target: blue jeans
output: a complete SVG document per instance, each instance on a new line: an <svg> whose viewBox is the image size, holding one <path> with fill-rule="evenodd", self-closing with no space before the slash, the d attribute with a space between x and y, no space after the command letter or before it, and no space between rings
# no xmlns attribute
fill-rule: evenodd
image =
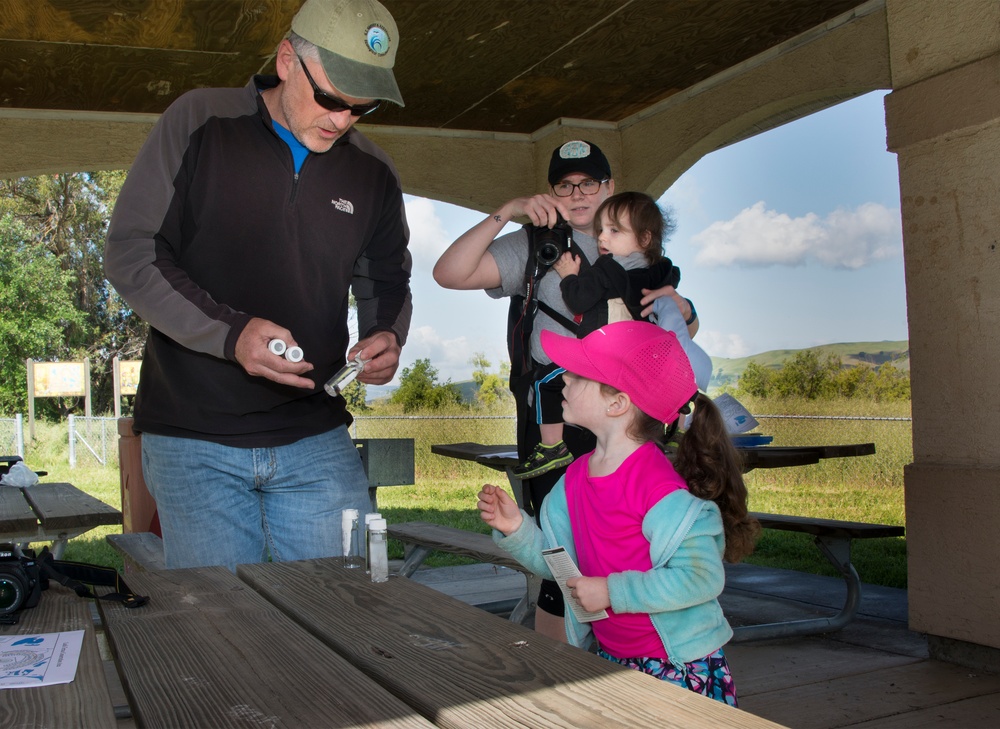
<svg viewBox="0 0 1000 729"><path fill-rule="evenodd" d="M317 558L342 555L341 510L355 507L362 516L372 508L362 462L345 426L289 445L271 448L237 448L200 440L142 434L143 476L156 503L163 537L165 562L168 568L222 565L234 571L237 564Z"/></svg>

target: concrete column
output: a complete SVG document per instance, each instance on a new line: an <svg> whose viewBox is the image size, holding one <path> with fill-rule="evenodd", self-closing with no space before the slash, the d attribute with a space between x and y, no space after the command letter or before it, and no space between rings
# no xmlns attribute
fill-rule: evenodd
<svg viewBox="0 0 1000 729"><path fill-rule="evenodd" d="M928 634L932 653L938 657L975 665L999 666L1000 546L1000 430L994 426L1000 416L1000 4L992 0L886 0L893 91L886 99L888 148L898 154L911 361L914 462L905 471L910 627Z"/></svg>

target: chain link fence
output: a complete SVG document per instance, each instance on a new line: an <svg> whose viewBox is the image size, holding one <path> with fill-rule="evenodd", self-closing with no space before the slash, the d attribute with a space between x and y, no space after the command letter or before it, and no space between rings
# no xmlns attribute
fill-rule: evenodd
<svg viewBox="0 0 1000 729"><path fill-rule="evenodd" d="M24 447L23 416L17 413L14 417L6 417L0 418L0 455L18 455L23 459L25 454Z"/></svg>
<svg viewBox="0 0 1000 729"><path fill-rule="evenodd" d="M68 415L69 466L75 468L80 458L104 466L118 467L118 444L117 421L116 417L88 417Z"/></svg>

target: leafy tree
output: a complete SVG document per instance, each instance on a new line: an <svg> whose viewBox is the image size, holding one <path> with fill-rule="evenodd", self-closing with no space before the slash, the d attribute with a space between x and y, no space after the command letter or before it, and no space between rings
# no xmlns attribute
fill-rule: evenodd
<svg viewBox="0 0 1000 729"><path fill-rule="evenodd" d="M828 397L833 394L832 379L842 366L838 357L831 355L825 361L821 361L817 352L813 350L801 350L785 363L774 378L774 394L783 397L802 397L808 399L816 399L822 397Z"/></svg>
<svg viewBox="0 0 1000 729"><path fill-rule="evenodd" d="M448 405L461 403L461 393L457 387L449 381L439 385L437 381L438 372L430 363L430 359L418 359L411 368L403 368L400 378L400 386L390 398L390 403L401 404L405 413L421 409L440 409Z"/></svg>
<svg viewBox="0 0 1000 729"><path fill-rule="evenodd" d="M112 358L134 359L138 357L148 329L121 299L103 276L103 248L111 213L125 175L123 171L103 172L47 175L0 181L0 216L9 216L10 224L18 224L24 232L27 245L52 257L67 277L62 285L71 298L73 305L83 316L65 320L62 335L65 353L59 356L64 359L90 358L95 412L106 412L113 409ZM30 355L33 359L50 359L58 355L33 351Z"/></svg>
<svg viewBox="0 0 1000 729"><path fill-rule="evenodd" d="M763 398L770 397L775 375L773 371L755 362L750 361L738 379L736 392L755 397Z"/></svg>
<svg viewBox="0 0 1000 729"><path fill-rule="evenodd" d="M63 269L57 257L31 241L31 233L24 224L8 212L0 215L0 383L0 412L24 412L27 408L26 359L71 361L77 358L75 351L67 342L66 331L83 328L85 315L75 307L72 272ZM63 403L47 398L38 402L37 412L41 418L47 410L58 409Z"/></svg>
<svg viewBox="0 0 1000 729"><path fill-rule="evenodd" d="M483 352L476 352L470 360L473 367L472 378L478 387L476 396L479 403L484 406L491 406L511 396L507 386L507 381L509 374L509 363L501 363L501 370L499 374L490 372L491 363Z"/></svg>
<svg viewBox="0 0 1000 729"><path fill-rule="evenodd" d="M372 410L367 404L366 384L355 379L344 388L341 394L345 399L347 403L347 409L352 413L357 413Z"/></svg>

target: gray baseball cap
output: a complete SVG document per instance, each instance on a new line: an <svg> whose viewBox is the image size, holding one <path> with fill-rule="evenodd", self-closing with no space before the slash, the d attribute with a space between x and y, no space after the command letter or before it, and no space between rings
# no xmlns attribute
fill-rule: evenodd
<svg viewBox="0 0 1000 729"><path fill-rule="evenodd" d="M376 0L306 0L292 21L291 31L317 46L321 63L330 81L341 92L351 97L389 100L399 105L404 105L392 71L399 41L399 33L392 15Z"/></svg>

